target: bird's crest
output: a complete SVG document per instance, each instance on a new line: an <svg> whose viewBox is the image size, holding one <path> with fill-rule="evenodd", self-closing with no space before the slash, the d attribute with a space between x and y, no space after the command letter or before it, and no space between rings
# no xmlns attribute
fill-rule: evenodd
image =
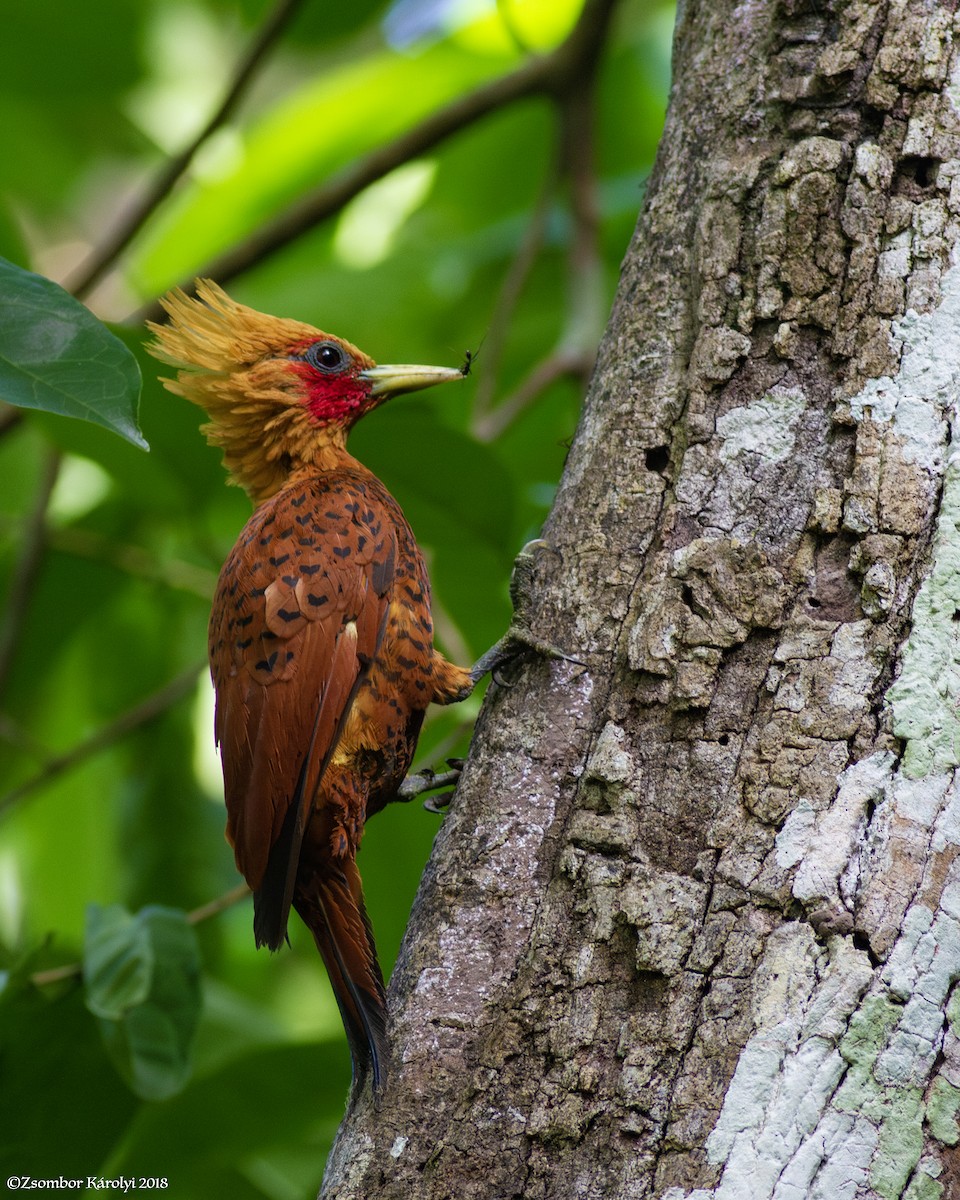
<svg viewBox="0 0 960 1200"><path fill-rule="evenodd" d="M171 319L165 325L151 323L147 326L157 339L149 348L155 357L184 371L230 373L244 366L251 366L266 356L288 346L309 342L324 336L320 330L300 321L267 315L237 302L212 280L197 280L195 299L178 288L173 290L160 301Z"/></svg>
<svg viewBox="0 0 960 1200"><path fill-rule="evenodd" d="M176 379L162 378L164 386L205 409L211 420L202 428L209 442L222 448L230 481L243 487L257 504L282 487L296 465L317 466L328 453L344 453L345 431L335 427L319 431L306 409L303 372L294 368L297 355L308 345L330 336L302 321L270 316L235 301L211 280L197 280L196 299L176 288L160 301L169 316L169 324L148 324L155 338L146 348L158 359L178 369ZM373 362L342 339L335 339L354 355L359 367Z"/></svg>
<svg viewBox="0 0 960 1200"><path fill-rule="evenodd" d="M210 442L222 448L230 480L244 488L256 503L266 500L296 474L325 472L348 460L346 435L358 419L390 397L463 377L465 369L405 364L381 366L345 340L293 319L272 317L236 302L211 280L198 280L196 299L176 288L161 301L170 323L148 325L156 339L146 347L155 357L177 368L176 378L161 380L169 390L203 407L211 419L202 429Z"/></svg>

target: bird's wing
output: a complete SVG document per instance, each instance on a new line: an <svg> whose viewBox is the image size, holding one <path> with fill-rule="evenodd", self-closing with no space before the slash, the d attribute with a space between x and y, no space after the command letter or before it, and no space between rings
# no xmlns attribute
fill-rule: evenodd
<svg viewBox="0 0 960 1200"><path fill-rule="evenodd" d="M255 511L221 572L210 624L210 660L217 695L216 736L221 750L228 817L227 830L239 867L257 896L255 927L258 943L277 948L284 938L304 830L320 781L337 745L352 704L383 635L396 567L398 530L366 481L333 476L287 487Z"/></svg>

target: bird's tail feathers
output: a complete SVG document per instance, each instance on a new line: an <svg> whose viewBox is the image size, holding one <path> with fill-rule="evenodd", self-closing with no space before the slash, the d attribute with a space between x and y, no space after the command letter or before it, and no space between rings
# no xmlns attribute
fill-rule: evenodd
<svg viewBox="0 0 960 1200"><path fill-rule="evenodd" d="M324 962L340 1009L351 1052L355 1083L359 1084L368 1070L372 1071L374 1095L380 1094L385 1080L387 1055L385 990L371 925L365 908L359 871L353 858L347 858L313 876L308 886L298 886L294 899L294 906L311 931Z"/></svg>

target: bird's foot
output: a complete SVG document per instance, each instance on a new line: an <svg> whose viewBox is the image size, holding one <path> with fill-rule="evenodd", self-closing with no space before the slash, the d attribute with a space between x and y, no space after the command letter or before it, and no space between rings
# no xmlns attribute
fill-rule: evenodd
<svg viewBox="0 0 960 1200"><path fill-rule="evenodd" d="M454 789L437 796L431 796L423 801L423 806L427 811L440 814L444 808L448 807L455 793L455 787L459 779L463 764L463 759L447 759L448 771L438 772L430 768L424 768L416 774L406 776L398 788L395 799L401 802L409 802L425 793L444 788Z"/></svg>
<svg viewBox="0 0 960 1200"><path fill-rule="evenodd" d="M528 654L535 654L549 659L567 662L585 668L587 663L563 652L551 644L535 636L523 626L513 622L504 636L479 659L470 671L471 676L475 683L489 673L498 686L513 686L503 675L503 670Z"/></svg>
<svg viewBox="0 0 960 1200"><path fill-rule="evenodd" d="M535 568L541 552L553 549L542 539L535 539L525 545L516 558L510 582L510 594L514 615L506 634L480 658L470 671L474 684L489 673L495 684L509 686L502 676L503 669L528 654L533 653L549 659L568 662L586 668L585 662L563 652L548 642L536 636L530 628L526 615L530 605L530 596Z"/></svg>

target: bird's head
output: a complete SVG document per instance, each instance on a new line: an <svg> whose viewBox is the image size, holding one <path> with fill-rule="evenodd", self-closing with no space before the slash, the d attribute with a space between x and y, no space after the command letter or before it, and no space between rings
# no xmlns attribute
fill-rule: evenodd
<svg viewBox="0 0 960 1200"><path fill-rule="evenodd" d="M380 366L350 343L296 320L272 317L235 302L213 281L199 280L195 299L176 289L161 300L170 322L148 326L156 339L147 347L154 356L178 369L176 378L162 380L167 388L201 406L211 419L202 429L210 442L221 447L231 481L245 488L256 503L270 496L296 471L330 467L344 452L347 434L357 420L391 396L463 377L460 369L409 365Z"/></svg>

